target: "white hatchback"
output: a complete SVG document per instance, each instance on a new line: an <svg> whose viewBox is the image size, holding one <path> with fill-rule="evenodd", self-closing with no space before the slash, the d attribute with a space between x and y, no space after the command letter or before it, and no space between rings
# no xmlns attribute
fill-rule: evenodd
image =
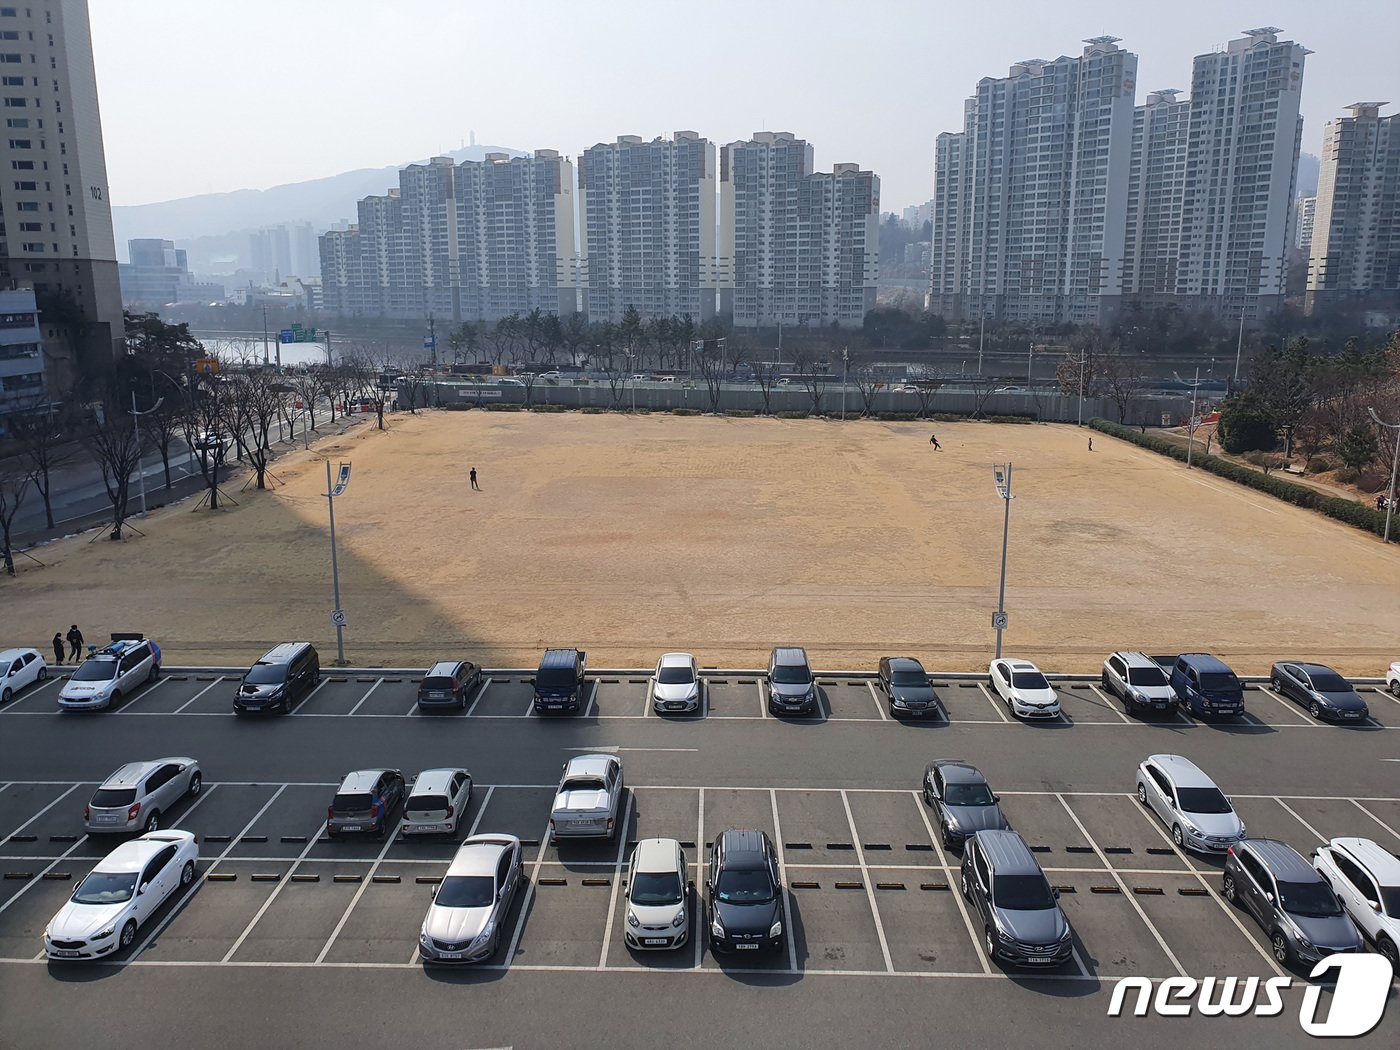
<svg viewBox="0 0 1400 1050"><path fill-rule="evenodd" d="M7 703L23 689L33 684L44 681L48 675L46 662L35 648L15 648L0 652L0 703Z"/></svg>
<svg viewBox="0 0 1400 1050"><path fill-rule="evenodd" d="M471 796L473 782L470 772L461 768L439 768L422 771L414 781L405 801L401 831L405 836L426 835L455 835L466 812Z"/></svg>
<svg viewBox="0 0 1400 1050"><path fill-rule="evenodd" d="M690 920L689 899L694 886L688 879L688 868L684 852L676 839L654 838L640 841L631 856L626 894L627 906L624 924L625 941L629 948L644 950L661 950L681 947L688 939Z"/></svg>
<svg viewBox="0 0 1400 1050"><path fill-rule="evenodd" d="M1024 660L1004 659L990 663L989 675L993 688L1015 716L1027 719L1043 719L1058 718L1061 714L1057 695L1045 677L1033 663Z"/></svg>

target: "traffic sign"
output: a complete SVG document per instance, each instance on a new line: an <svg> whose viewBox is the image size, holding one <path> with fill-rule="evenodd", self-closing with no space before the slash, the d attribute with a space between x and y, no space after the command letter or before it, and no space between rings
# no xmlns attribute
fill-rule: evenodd
<svg viewBox="0 0 1400 1050"><path fill-rule="evenodd" d="M331 619L333 626L338 627L342 627L346 626L347 620L344 610L337 608L332 612Z"/></svg>
<svg viewBox="0 0 1400 1050"><path fill-rule="evenodd" d="M1008 624L1008 616L1004 611L993 612L992 619L992 625L995 630L1005 630Z"/></svg>

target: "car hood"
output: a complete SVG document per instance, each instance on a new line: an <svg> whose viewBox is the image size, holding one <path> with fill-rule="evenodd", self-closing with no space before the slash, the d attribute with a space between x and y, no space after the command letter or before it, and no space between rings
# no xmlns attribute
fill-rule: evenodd
<svg viewBox="0 0 1400 1050"><path fill-rule="evenodd" d="M442 907L435 905L428 910L424 925L427 935L435 939L451 942L473 940L481 934L493 911L492 907Z"/></svg>
<svg viewBox="0 0 1400 1050"><path fill-rule="evenodd" d="M654 684L654 699L664 701L686 701L695 699L698 694L698 683L694 682L687 683L667 684L658 682Z"/></svg>
<svg viewBox="0 0 1400 1050"><path fill-rule="evenodd" d="M1023 703L1038 704L1057 704L1057 696L1053 688L1041 689L1031 689L1013 688L1012 692L1014 697Z"/></svg>
<svg viewBox="0 0 1400 1050"><path fill-rule="evenodd" d="M929 703L934 700L934 692L931 686L897 686L891 686L891 694L894 699L902 702Z"/></svg>
<svg viewBox="0 0 1400 1050"><path fill-rule="evenodd" d="M684 902L679 902L674 904L658 905L630 905L630 909L642 925L655 927L666 926L670 924L678 914L682 913L684 909Z"/></svg>
<svg viewBox="0 0 1400 1050"><path fill-rule="evenodd" d="M1182 817L1204 834L1215 836L1239 836L1242 825L1238 814L1233 812L1220 814L1196 813L1182 811Z"/></svg>
<svg viewBox="0 0 1400 1050"><path fill-rule="evenodd" d="M968 833L985 830L1000 830L1009 828L1009 824L997 805L977 806L951 806L945 805L944 808L948 815L956 821L956 830Z"/></svg>
<svg viewBox="0 0 1400 1050"><path fill-rule="evenodd" d="M1364 700L1353 690L1333 692L1316 692L1315 695L1326 702L1339 711L1363 711L1368 709Z"/></svg>
<svg viewBox="0 0 1400 1050"><path fill-rule="evenodd" d="M739 904L720 901L716 899L713 904L713 909L727 933L760 934L765 935L780 915L780 901L776 898L768 902Z"/></svg>
<svg viewBox="0 0 1400 1050"><path fill-rule="evenodd" d="M1060 909L1056 907L1036 910L1022 910L996 909L996 918L1003 932L1016 940L1036 945L1056 943L1062 936L1067 928L1067 923Z"/></svg>
<svg viewBox="0 0 1400 1050"><path fill-rule="evenodd" d="M279 691L283 688L282 684L252 684L244 682L240 686L239 691L242 696L269 696Z"/></svg>
<svg viewBox="0 0 1400 1050"><path fill-rule="evenodd" d="M1352 922L1346 915L1320 917L1295 915L1290 912L1289 918L1305 938L1315 946L1327 948L1360 948L1360 936Z"/></svg>
<svg viewBox="0 0 1400 1050"><path fill-rule="evenodd" d="M87 697L106 690L113 685L113 680L95 682L76 682L70 681L66 683L60 693L61 698L80 698Z"/></svg>
<svg viewBox="0 0 1400 1050"><path fill-rule="evenodd" d="M814 691L816 685L812 682L799 684L781 683L771 682L770 686L773 693L779 697L794 698L804 698Z"/></svg>
<svg viewBox="0 0 1400 1050"><path fill-rule="evenodd" d="M86 940L120 919L131 905L131 901L100 905L74 903L70 900L54 917L50 924L50 938L61 940Z"/></svg>
<svg viewBox="0 0 1400 1050"><path fill-rule="evenodd" d="M575 789L557 792L552 808L555 813L566 811L598 813L606 811L609 807L608 796L605 790L586 789L588 790Z"/></svg>
<svg viewBox="0 0 1400 1050"><path fill-rule="evenodd" d="M1176 701L1176 691L1168 684L1153 686L1130 685L1126 688L1131 692L1145 697L1150 701Z"/></svg>

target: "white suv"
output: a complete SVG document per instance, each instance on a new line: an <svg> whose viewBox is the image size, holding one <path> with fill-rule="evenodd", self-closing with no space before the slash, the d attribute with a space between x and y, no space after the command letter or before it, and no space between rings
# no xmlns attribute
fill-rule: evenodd
<svg viewBox="0 0 1400 1050"><path fill-rule="evenodd" d="M1377 952L1387 958L1396 974L1400 976L1400 958L1396 950L1400 942L1400 860L1372 840L1361 838L1335 838L1312 852L1313 866L1337 894L1349 916L1367 938L1375 944Z"/></svg>
<svg viewBox="0 0 1400 1050"><path fill-rule="evenodd" d="M84 825L89 833L122 832L139 829L147 833L159 830L162 812L167 812L184 797L197 797L202 789L202 776L197 760L186 756L130 762L114 771L94 793L84 809Z"/></svg>
<svg viewBox="0 0 1400 1050"><path fill-rule="evenodd" d="M1178 701L1167 674L1159 664L1141 652L1131 651L1119 651L1111 654L1105 661L1101 676L1101 684L1104 690L1121 699L1126 714L1140 714L1149 710L1160 713L1171 713L1177 709Z"/></svg>
<svg viewBox="0 0 1400 1050"><path fill-rule="evenodd" d="M159 647L150 639L118 640L98 651L79 666L60 692L58 701L60 708L67 710L96 710L110 706L142 684L153 682L159 674L161 657Z"/></svg>

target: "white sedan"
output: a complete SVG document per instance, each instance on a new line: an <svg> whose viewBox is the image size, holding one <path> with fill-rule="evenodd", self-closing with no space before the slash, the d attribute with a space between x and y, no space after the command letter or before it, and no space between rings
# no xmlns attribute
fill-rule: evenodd
<svg viewBox="0 0 1400 1050"><path fill-rule="evenodd" d="M1034 664L1023 660L1003 659L990 663L989 671L991 684L1011 712L1017 717L1029 719L1057 719L1061 713L1057 695L1044 676Z"/></svg>
<svg viewBox="0 0 1400 1050"><path fill-rule="evenodd" d="M1389 664L1386 674L1386 682L1388 690L1395 696L1400 697L1400 661Z"/></svg>
<svg viewBox="0 0 1400 1050"><path fill-rule="evenodd" d="M172 830L148 833L117 847L88 874L44 930L44 947L49 960L99 959L131 947L141 925L177 890L190 885L195 878L198 846L193 832Z"/></svg>
<svg viewBox="0 0 1400 1050"><path fill-rule="evenodd" d="M687 653L667 653L660 658L651 683L653 709L658 713L693 712L699 709L701 701L701 683L695 658Z"/></svg>
<svg viewBox="0 0 1400 1050"><path fill-rule="evenodd" d="M46 662L35 648L15 648L0 652L0 703L7 703L23 689L33 684L44 681L48 674Z"/></svg>

